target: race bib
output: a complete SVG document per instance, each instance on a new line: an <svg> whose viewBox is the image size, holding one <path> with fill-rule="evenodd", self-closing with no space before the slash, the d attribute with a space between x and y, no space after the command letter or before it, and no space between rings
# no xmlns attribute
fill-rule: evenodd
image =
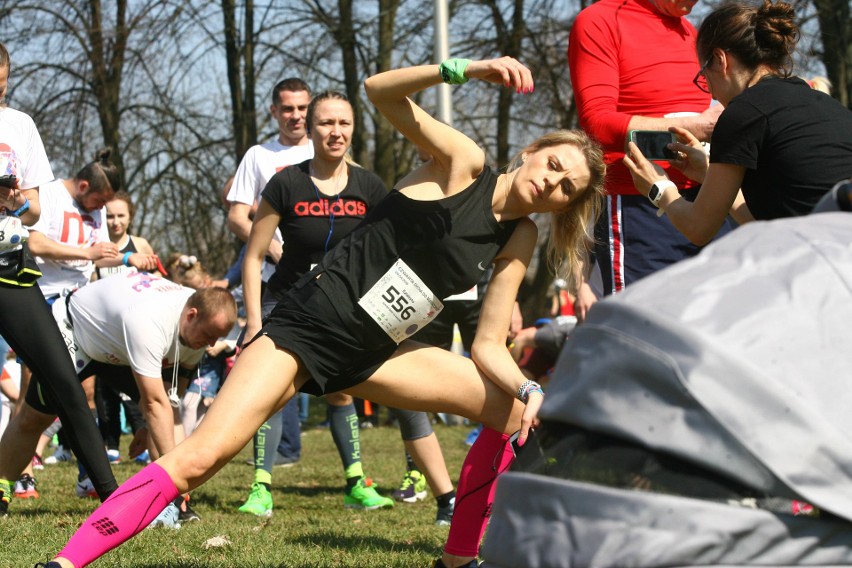
<svg viewBox="0 0 852 568"><path fill-rule="evenodd" d="M434 319L443 308L443 304L406 263L399 259L358 302L367 313L388 335L397 345L418 331Z"/></svg>

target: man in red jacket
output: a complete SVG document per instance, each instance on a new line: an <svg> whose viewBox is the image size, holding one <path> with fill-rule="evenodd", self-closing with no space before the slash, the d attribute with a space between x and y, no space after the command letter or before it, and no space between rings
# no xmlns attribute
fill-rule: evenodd
<svg viewBox="0 0 852 568"><path fill-rule="evenodd" d="M581 126L604 146L607 166L607 206L596 226L595 258L600 267L604 294L619 292L626 285L681 259L696 254L699 248L689 243L666 218L657 217L657 208L635 190L630 174L622 163L629 130L667 130L671 125L686 128L702 141L708 141L722 106L710 106L711 97L693 82L700 67L695 50L696 30L686 18L698 0L600 0L580 12L570 32L568 55L569 68ZM697 186L665 162L658 162L686 196L697 193ZM588 286L584 284L578 301L580 319L591 303Z"/></svg>

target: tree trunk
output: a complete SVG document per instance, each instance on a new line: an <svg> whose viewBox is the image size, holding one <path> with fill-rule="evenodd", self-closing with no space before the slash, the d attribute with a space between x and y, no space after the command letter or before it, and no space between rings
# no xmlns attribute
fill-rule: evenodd
<svg viewBox="0 0 852 568"><path fill-rule="evenodd" d="M380 115L375 122L374 142L375 146L373 169L382 179L388 189L392 187L399 174L396 167L394 152L394 129L390 122ZM398 0L379 0L379 19L377 64L376 73L389 70L392 66L393 38L397 9L399 4Z"/></svg>
<svg viewBox="0 0 852 568"><path fill-rule="evenodd" d="M814 4L817 10L823 49L822 55L828 78L833 84L833 95L846 107L852 109L852 19L850 19L850 6L848 0L814 0Z"/></svg>
<svg viewBox="0 0 852 568"><path fill-rule="evenodd" d="M521 45L525 30L524 13L524 0L514 0L511 28L507 25L500 12L496 3L492 0L487 3L491 10L497 34L497 40L500 53L503 55L520 58ZM499 91L496 121L497 135L496 162L501 166L507 164L510 158L510 142L511 110L515 94L509 89L504 88Z"/></svg>
<svg viewBox="0 0 852 568"><path fill-rule="evenodd" d="M344 77L345 91L353 110L354 128L352 143L352 151L355 161L362 164L367 160L366 135L363 118L363 111L360 96L360 84L356 54L355 50L357 43L353 20L353 0L338 0L338 4L340 20L339 25L334 34L341 49Z"/></svg>
<svg viewBox="0 0 852 568"><path fill-rule="evenodd" d="M102 29L103 21L102 7L99 0L90 0L89 5L89 18L87 33L91 47L90 61L92 66L92 88L97 101L97 110L102 132L104 144L112 149L111 161L119 168L122 187L126 187L126 174L121 153L120 138L120 106L119 101L125 52L129 31L126 25L126 0L117 0L116 5L116 26L111 53L105 43Z"/></svg>
<svg viewBox="0 0 852 568"><path fill-rule="evenodd" d="M226 72L229 88L231 104L231 119L233 135L233 152L238 163L249 148L257 143L257 120L255 104L254 51L253 0L246 0L244 9L245 13L244 42L241 46L237 26L236 5L234 0L222 0L226 62Z"/></svg>

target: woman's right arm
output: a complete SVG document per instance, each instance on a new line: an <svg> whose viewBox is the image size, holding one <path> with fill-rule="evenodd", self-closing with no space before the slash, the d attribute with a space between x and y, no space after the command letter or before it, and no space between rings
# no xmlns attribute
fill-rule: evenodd
<svg viewBox="0 0 852 568"><path fill-rule="evenodd" d="M242 268L242 279L247 322L246 323L245 341L251 340L261 329L261 273L263 260L281 218L280 214L273 209L266 200L261 200L252 224Z"/></svg>
<svg viewBox="0 0 852 568"><path fill-rule="evenodd" d="M365 81L365 92L376 107L394 126L406 138L433 157L435 161L447 172L451 180L456 174L460 176L475 177L480 173L485 163L483 151L467 136L431 116L412 101L408 96L427 88L440 84L442 80L438 65L424 65L393 70L372 76ZM512 58L504 57L499 59L469 62L464 73L465 77L480 79L514 88L519 92L531 92L533 86L532 77L528 69Z"/></svg>

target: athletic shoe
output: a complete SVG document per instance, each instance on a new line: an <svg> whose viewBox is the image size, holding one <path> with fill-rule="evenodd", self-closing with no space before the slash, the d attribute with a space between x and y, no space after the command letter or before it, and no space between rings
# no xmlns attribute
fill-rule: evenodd
<svg viewBox="0 0 852 568"><path fill-rule="evenodd" d="M183 506L178 509L180 509L179 514L178 520L183 524L188 522L199 521L201 520L200 516L191 508L189 502L188 498L183 502ZM179 497L180 501L184 498Z"/></svg>
<svg viewBox="0 0 852 568"><path fill-rule="evenodd" d="M19 498L39 498L39 494L36 488L36 479L28 474L24 474L16 481L14 490L15 496Z"/></svg>
<svg viewBox="0 0 852 568"><path fill-rule="evenodd" d="M8 516L8 508L10 500L12 493L12 488L10 483L4 480L0 482L0 518Z"/></svg>
<svg viewBox="0 0 852 568"><path fill-rule="evenodd" d="M32 466L34 470L43 470L44 466L42 458L38 453L35 453L32 459Z"/></svg>
<svg viewBox="0 0 852 568"><path fill-rule="evenodd" d="M453 497L450 502L446 507L438 507L435 524L437 526L447 526L451 525L452 518L454 513L455 497Z"/></svg>
<svg viewBox="0 0 852 568"><path fill-rule="evenodd" d="M53 465L62 462L69 462L73 460L73 454L67 449L60 445L59 445L53 455L46 458L42 461L46 465Z"/></svg>
<svg viewBox="0 0 852 568"><path fill-rule="evenodd" d="M478 563L476 559L473 559L467 564L461 566L458 568L477 568L484 565ZM431 566L433 568L447 568L440 558L435 560L434 560Z"/></svg>
<svg viewBox="0 0 852 568"><path fill-rule="evenodd" d="M363 477L352 488L345 493L344 500L344 507L349 508L371 510L382 508L392 508L394 503L392 499L379 495L374 486L371 479Z"/></svg>
<svg viewBox="0 0 852 568"><path fill-rule="evenodd" d="M108 449L107 454L108 460L110 464L117 464L121 462L121 458L120 451L116 449Z"/></svg>
<svg viewBox="0 0 852 568"><path fill-rule="evenodd" d="M481 431L482 427L478 426L471 431L466 438L464 443L468 446L472 446L477 439Z"/></svg>
<svg viewBox="0 0 852 568"><path fill-rule="evenodd" d="M94 498L98 500L99 496L92 483L89 477L87 475L84 479L76 481L75 491L78 498Z"/></svg>
<svg viewBox="0 0 852 568"><path fill-rule="evenodd" d="M415 503L426 498L427 494L427 485L425 477L417 470L412 469L406 472L404 476L400 487L392 492L393 500L409 503Z"/></svg>
<svg viewBox="0 0 852 568"><path fill-rule="evenodd" d="M250 493L244 504L237 509L241 512L251 514L262 517L268 517L272 516L273 502L271 492L261 483L256 482L252 484Z"/></svg>
<svg viewBox="0 0 852 568"><path fill-rule="evenodd" d="M165 509L149 524L147 528L164 527L174 529L180 529L181 525L178 519L179 517L179 508L173 503L169 503Z"/></svg>
<svg viewBox="0 0 852 568"><path fill-rule="evenodd" d="M141 464L145 465L150 463L150 458L148 450L144 450L140 455L135 458L134 459L135 462Z"/></svg>

